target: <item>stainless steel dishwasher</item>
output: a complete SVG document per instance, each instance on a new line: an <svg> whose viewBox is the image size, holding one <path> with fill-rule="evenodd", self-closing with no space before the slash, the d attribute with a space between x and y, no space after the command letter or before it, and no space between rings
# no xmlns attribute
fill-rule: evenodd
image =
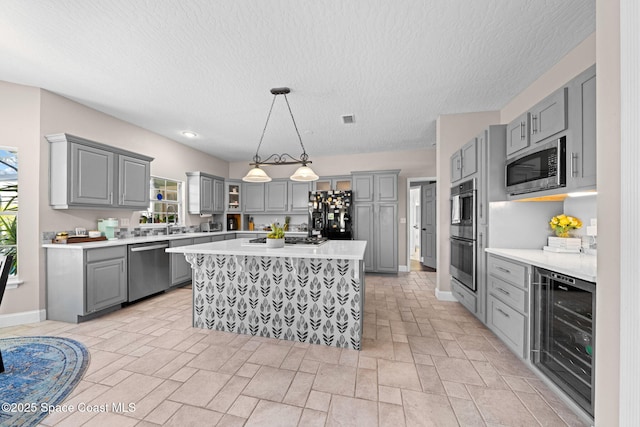
<svg viewBox="0 0 640 427"><path fill-rule="evenodd" d="M167 290L170 286L170 255L164 251L169 247L168 241L155 242L136 244L128 246L128 301L131 302L150 295Z"/></svg>

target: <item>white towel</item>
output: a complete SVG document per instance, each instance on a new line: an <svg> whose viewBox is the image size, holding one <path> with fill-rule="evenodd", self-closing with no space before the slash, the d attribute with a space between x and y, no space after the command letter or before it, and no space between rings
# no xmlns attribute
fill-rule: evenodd
<svg viewBox="0 0 640 427"><path fill-rule="evenodd" d="M452 197L452 205L451 222L452 224L456 224L460 223L461 217L461 213L460 196L456 195Z"/></svg>

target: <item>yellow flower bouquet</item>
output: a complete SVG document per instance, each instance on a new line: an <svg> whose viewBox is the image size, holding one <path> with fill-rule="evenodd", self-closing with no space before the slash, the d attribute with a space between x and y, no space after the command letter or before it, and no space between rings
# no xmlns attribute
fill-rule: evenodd
<svg viewBox="0 0 640 427"><path fill-rule="evenodd" d="M562 214L553 217L549 223L550 226L558 237L569 237L569 231L574 229L578 229L582 227L582 223L580 219Z"/></svg>

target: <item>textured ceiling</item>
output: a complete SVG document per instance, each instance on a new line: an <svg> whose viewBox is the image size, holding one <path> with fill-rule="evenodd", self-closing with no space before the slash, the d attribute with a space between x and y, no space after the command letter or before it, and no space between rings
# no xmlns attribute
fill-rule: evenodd
<svg viewBox="0 0 640 427"><path fill-rule="evenodd" d="M230 161L249 160L256 150L272 97L269 88L287 86L293 90L288 97L307 152L312 156L425 148L435 144L435 121L438 115L499 109L595 30L595 0L301 0L107 0L0 0L0 80L40 87ZM285 151L297 155L301 152L282 97L278 97L260 154ZM355 114L355 124L343 125L341 115ZM191 141L180 134L188 128L199 135Z"/></svg>

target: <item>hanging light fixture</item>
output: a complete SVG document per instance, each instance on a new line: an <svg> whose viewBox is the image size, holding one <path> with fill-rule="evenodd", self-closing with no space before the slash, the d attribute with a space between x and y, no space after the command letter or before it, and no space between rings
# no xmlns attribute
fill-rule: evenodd
<svg viewBox="0 0 640 427"><path fill-rule="evenodd" d="M272 102L267 118L256 152L250 165L253 166L242 180L248 182L268 182L272 180L261 167L264 165L283 165L300 164L301 166L289 178L294 181L314 181L319 179L318 175L307 165L311 163L306 152L286 95L291 92L289 88L284 87L282 88L272 88L271 92L274 96ZM278 95L283 95L289 111L300 145L302 149L302 153L298 159L286 153L278 154L272 154L263 161L259 155L259 152L272 111L276 99Z"/></svg>

